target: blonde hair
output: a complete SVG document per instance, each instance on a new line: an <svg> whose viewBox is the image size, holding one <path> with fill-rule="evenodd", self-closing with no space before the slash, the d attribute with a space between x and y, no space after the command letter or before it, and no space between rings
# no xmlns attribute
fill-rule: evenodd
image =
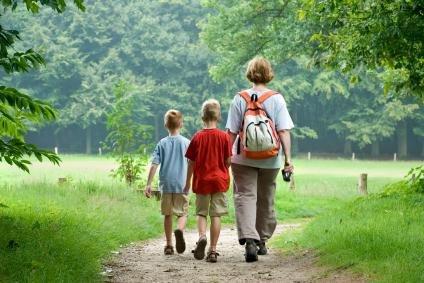
<svg viewBox="0 0 424 283"><path fill-rule="evenodd" d="M220 103L215 99L209 99L203 103L202 108L202 119L204 122L215 121L219 121L221 117L220 110Z"/></svg>
<svg viewBox="0 0 424 283"><path fill-rule="evenodd" d="M177 110L173 109L169 109L164 116L164 126L169 130L174 130L180 128L182 125L183 120L183 116L181 112Z"/></svg>
<svg viewBox="0 0 424 283"><path fill-rule="evenodd" d="M246 72L246 76L249 81L256 84L260 83L262 84L266 84L270 82L274 77L274 75L270 62L266 59L262 57L256 57L249 61Z"/></svg>

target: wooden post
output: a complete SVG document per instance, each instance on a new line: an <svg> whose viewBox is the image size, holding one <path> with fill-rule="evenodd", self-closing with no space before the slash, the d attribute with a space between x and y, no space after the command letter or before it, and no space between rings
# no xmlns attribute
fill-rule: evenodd
<svg viewBox="0 0 424 283"><path fill-rule="evenodd" d="M394 153L393 160L393 161L397 161L397 153Z"/></svg>
<svg viewBox="0 0 424 283"><path fill-rule="evenodd" d="M146 149L145 147L143 150L144 155L146 155L147 150Z"/></svg>
<svg viewBox="0 0 424 283"><path fill-rule="evenodd" d="M311 152L308 152L308 160L311 160Z"/></svg>
<svg viewBox="0 0 424 283"><path fill-rule="evenodd" d="M295 186L295 182L294 175L292 174L289 185L289 189L292 191L295 191L296 187Z"/></svg>
<svg viewBox="0 0 424 283"><path fill-rule="evenodd" d="M359 177L358 188L358 192L363 195L367 195L368 194L367 189L367 174L365 173L361 173Z"/></svg>
<svg viewBox="0 0 424 283"><path fill-rule="evenodd" d="M101 157L102 153L102 148L100 147L99 146L98 151L98 152Z"/></svg>
<svg viewBox="0 0 424 283"><path fill-rule="evenodd" d="M55 154L58 155L59 151L58 152L58 147L56 146L55 145L54 150Z"/></svg>
<svg viewBox="0 0 424 283"><path fill-rule="evenodd" d="M352 156L352 161L356 160L355 159L355 153L353 151Z"/></svg>

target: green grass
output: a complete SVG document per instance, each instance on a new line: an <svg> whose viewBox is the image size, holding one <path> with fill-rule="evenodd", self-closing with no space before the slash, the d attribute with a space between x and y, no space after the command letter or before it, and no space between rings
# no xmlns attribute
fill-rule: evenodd
<svg viewBox="0 0 424 283"><path fill-rule="evenodd" d="M27 282L53 282L60 281L71 282L76 280L82 282L92 281L98 279L101 268L101 262L122 244L159 235L161 231L161 221L157 202L144 199L138 194L119 185L109 186L100 186L94 183L76 183L72 185L61 186L44 183L15 186L1 186L0 202L8 206L0 208L0 281Z"/></svg>
<svg viewBox="0 0 424 283"><path fill-rule="evenodd" d="M117 166L112 158L64 155L61 167L45 164L34 163L30 175L4 164L0 164L0 203L9 207L0 207L0 281L28 281L35 282L58 281L94 281L100 279L101 264L121 245L162 234L162 220L159 209L159 202L145 199L143 196L111 178L109 172ZM411 168L419 162L382 162L338 160L296 160L296 192L289 191L286 183L279 179L276 195L276 210L280 221L287 221L298 218L311 217L343 206L357 196L356 185L358 174L364 172L369 173L369 192L380 192L385 184L398 180ZM234 223L234 214L233 203L230 196L230 215L223 218L223 223ZM64 185L57 185L59 177L66 177L71 183ZM189 224L193 227L195 217L190 217ZM190 215L194 215L194 208L192 204Z"/></svg>
<svg viewBox="0 0 424 283"><path fill-rule="evenodd" d="M279 238L272 244L285 250L310 249L316 250L320 256L320 263L338 268L350 268L354 271L367 274L376 282L424 282L424 195L415 193L392 193L385 196L375 196L367 198L360 198L343 206L339 209L330 211L317 217L309 223L303 231L299 230ZM399 191L405 190L405 185L399 182Z"/></svg>

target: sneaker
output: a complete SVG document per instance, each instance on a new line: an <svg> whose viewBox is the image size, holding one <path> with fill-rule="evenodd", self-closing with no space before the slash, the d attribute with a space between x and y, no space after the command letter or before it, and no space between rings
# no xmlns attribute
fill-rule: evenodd
<svg viewBox="0 0 424 283"><path fill-rule="evenodd" d="M217 261L217 256L220 256L218 255L220 254L215 251L209 251L207 255L206 260L207 262L216 263Z"/></svg>
<svg viewBox="0 0 424 283"><path fill-rule="evenodd" d="M168 245L166 246L165 246L164 250L164 254L167 255L173 255L174 253L174 251L173 246Z"/></svg>
<svg viewBox="0 0 424 283"><path fill-rule="evenodd" d="M245 258L246 262L254 262L258 260L257 251L257 247L254 240L252 239L246 239L245 249L246 253L245 254Z"/></svg>
<svg viewBox="0 0 424 283"><path fill-rule="evenodd" d="M205 249L207 244L207 240L205 236L201 236L203 237L199 238L198 242L196 243L196 247L192 252L194 255L195 259L200 260L202 260L205 256Z"/></svg>
<svg viewBox="0 0 424 283"><path fill-rule="evenodd" d="M258 246L258 249L257 254L260 255L266 255L267 253L267 248L265 242L266 241L260 241L257 246Z"/></svg>
<svg viewBox="0 0 424 283"><path fill-rule="evenodd" d="M186 248L185 239L184 241L183 231L179 229L176 229L174 232L175 239L176 243L176 251L180 254L184 252Z"/></svg>

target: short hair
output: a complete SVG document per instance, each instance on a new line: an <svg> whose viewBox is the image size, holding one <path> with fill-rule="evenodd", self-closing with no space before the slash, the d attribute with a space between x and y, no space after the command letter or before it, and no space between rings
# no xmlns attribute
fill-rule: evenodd
<svg viewBox="0 0 424 283"><path fill-rule="evenodd" d="M269 83L274 77L274 75L270 62L266 59L262 57L256 57L249 61L246 72L246 76L249 81L256 84L260 83L265 84Z"/></svg>
<svg viewBox="0 0 424 283"><path fill-rule="evenodd" d="M180 128L182 125L183 120L183 116L181 112L177 110L173 109L169 109L164 116L164 124L166 128L170 130L174 130Z"/></svg>
<svg viewBox="0 0 424 283"><path fill-rule="evenodd" d="M215 99L209 99L203 103L202 108L202 119L204 122L215 121L216 121L220 120L221 116L220 111L220 103Z"/></svg>

